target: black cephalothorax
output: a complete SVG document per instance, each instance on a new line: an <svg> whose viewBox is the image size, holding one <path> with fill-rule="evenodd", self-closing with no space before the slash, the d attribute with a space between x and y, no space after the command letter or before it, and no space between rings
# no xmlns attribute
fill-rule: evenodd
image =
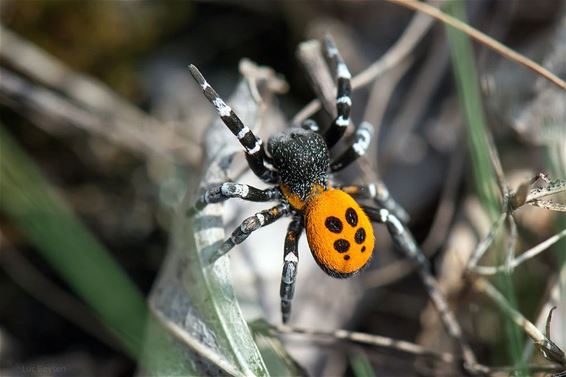
<svg viewBox="0 0 566 377"><path fill-rule="evenodd" d="M329 156L329 152L324 139L321 135L309 130L299 129L290 129L272 136L268 141L267 150L272 157L273 165L279 173L280 184L289 192L298 196L301 201L305 201L315 185L321 186L324 190L328 188L328 176L330 161Z"/></svg>

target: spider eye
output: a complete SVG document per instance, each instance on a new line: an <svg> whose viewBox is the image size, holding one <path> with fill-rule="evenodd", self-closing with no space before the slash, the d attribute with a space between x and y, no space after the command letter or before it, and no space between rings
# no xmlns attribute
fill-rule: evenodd
<svg viewBox="0 0 566 377"><path fill-rule="evenodd" d="M369 219L362 209L351 196L340 190L330 190L322 193L311 200L306 207L306 230L308 242L314 257L321 268L332 276L342 278L350 276L364 267L370 260L373 252L374 242L373 228Z"/></svg>

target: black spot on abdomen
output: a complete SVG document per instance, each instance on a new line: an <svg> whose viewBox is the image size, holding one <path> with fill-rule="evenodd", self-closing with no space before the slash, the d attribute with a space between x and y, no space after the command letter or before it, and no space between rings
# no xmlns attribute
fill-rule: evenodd
<svg viewBox="0 0 566 377"><path fill-rule="evenodd" d="M366 235L366 233L364 229L363 228L359 228L356 232L354 237L357 244L361 244L365 241Z"/></svg>
<svg viewBox="0 0 566 377"><path fill-rule="evenodd" d="M354 227L357 225L358 221L358 216L356 212L353 208L349 208L346 210L345 217L347 222L353 227Z"/></svg>
<svg viewBox="0 0 566 377"><path fill-rule="evenodd" d="M343 225L341 220L333 216L328 216L325 221L325 225L327 229L334 233L341 233L343 229Z"/></svg>
<svg viewBox="0 0 566 377"><path fill-rule="evenodd" d="M340 253L344 253L348 251L350 247L350 243L347 240L343 239L339 239L334 242L334 248Z"/></svg>

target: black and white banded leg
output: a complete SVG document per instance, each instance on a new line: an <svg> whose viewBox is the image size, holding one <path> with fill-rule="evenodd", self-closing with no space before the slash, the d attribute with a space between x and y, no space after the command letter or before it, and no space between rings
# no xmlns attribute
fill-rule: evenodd
<svg viewBox="0 0 566 377"><path fill-rule="evenodd" d="M269 209L257 213L253 216L247 218L236 228L228 239L224 241L220 247L214 253L208 261L212 264L219 258L227 253L235 246L243 242L254 231L264 226L268 225L281 218L289 213L289 204L280 204Z"/></svg>
<svg viewBox="0 0 566 377"><path fill-rule="evenodd" d="M381 209L363 206L362 207L370 219L372 221L385 224L397 248L404 253L406 257L410 258L418 264L420 277L439 315L448 334L459 344L463 359L467 367L473 368L478 364L474 354L468 343L465 339L460 326L455 316L450 308L444 295L441 291L436 280L432 274L429 261L417 245L412 235L398 218L386 209L382 208Z"/></svg>
<svg viewBox="0 0 566 377"><path fill-rule="evenodd" d="M266 182L273 183L277 181L277 172L272 168L267 160L261 139L256 137L250 129L246 127L235 113L223 100L205 79L201 73L194 65L190 65L189 69L196 82L200 85L205 96L214 106L225 124L238 139L245 150L246 158L251 169L259 178Z"/></svg>
<svg viewBox="0 0 566 377"><path fill-rule="evenodd" d="M390 212L404 223L408 222L410 218L409 215L402 206L395 201L384 184L380 181L364 185L336 185L334 187L343 191L355 197L366 198L373 199L380 208L384 208L390 211Z"/></svg>
<svg viewBox="0 0 566 377"><path fill-rule="evenodd" d="M345 152L331 162L330 167L331 172L336 172L346 167L352 163L358 158L366 153L369 147L374 131L373 126L368 122L362 122L356 130L353 141Z"/></svg>
<svg viewBox="0 0 566 377"><path fill-rule="evenodd" d="M301 128L314 132L318 133L320 130L319 126L318 126L317 122L311 119L305 119L301 124Z"/></svg>
<svg viewBox="0 0 566 377"><path fill-rule="evenodd" d="M299 262L298 247L299 238L303 230L303 225L300 216L295 216L288 227L284 245L284 263L282 273L280 289L281 304L282 322L286 324L290 316L292 299L294 294L298 263Z"/></svg>
<svg viewBox="0 0 566 377"><path fill-rule="evenodd" d="M265 202L280 199L281 197L281 190L277 187L270 188L263 190L245 184L226 182L227 183L218 184L211 187L200 195L193 207L187 212L187 216L192 216L201 210L209 204L222 202L232 198L239 198L247 201L258 202Z"/></svg>
<svg viewBox="0 0 566 377"><path fill-rule="evenodd" d="M327 35L325 38L325 47L327 56L331 62L336 73L337 87L336 105L337 111L337 116L331 125L326 131L324 136L329 149L335 145L345 132L350 122L350 112L352 103L351 96L351 74L348 68L344 62L331 36Z"/></svg>

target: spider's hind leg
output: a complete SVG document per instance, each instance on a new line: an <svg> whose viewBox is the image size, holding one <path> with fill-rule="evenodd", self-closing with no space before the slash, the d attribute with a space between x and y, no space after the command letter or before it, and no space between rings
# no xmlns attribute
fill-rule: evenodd
<svg viewBox="0 0 566 377"><path fill-rule="evenodd" d="M336 72L337 88L336 104L337 112L337 116L331 125L326 131L324 135L328 148L333 147L344 134L350 122L350 112L352 103L351 96L351 74L342 57L337 49L335 44L331 36L327 35L325 38L325 43L326 53L332 64Z"/></svg>
<svg viewBox="0 0 566 377"><path fill-rule="evenodd" d="M391 195L383 182L377 181L373 183L361 185L335 185L334 187L343 191L355 197L366 198L373 199L378 206L386 209L392 213L396 217L404 223L406 223L410 220L410 216L405 210Z"/></svg>
<svg viewBox="0 0 566 377"><path fill-rule="evenodd" d="M447 332L459 345L465 367L474 367L478 365L473 351L464 336L461 328L455 316L431 271L431 266L429 260L418 246L410 232L397 217L385 208L376 208L361 206L372 222L385 224L397 248L408 258L416 262L419 268L419 273L422 281L434 305Z"/></svg>
<svg viewBox="0 0 566 377"><path fill-rule="evenodd" d="M284 245L284 263L281 280L280 290L281 304L282 322L287 324L291 311L291 304L294 293L299 258L298 251L298 246L299 238L303 230L302 218L298 216L293 218L292 222L289 224Z"/></svg>
<svg viewBox="0 0 566 377"><path fill-rule="evenodd" d="M194 65L190 65L189 69L196 82L200 85L205 96L214 106L219 114L222 120L230 130L238 139L245 150L246 158L251 169L259 178L266 182L273 183L277 181L277 173L270 165L264 150L262 139L256 137L250 129L246 127L235 113L224 101L206 80L198 69Z"/></svg>

